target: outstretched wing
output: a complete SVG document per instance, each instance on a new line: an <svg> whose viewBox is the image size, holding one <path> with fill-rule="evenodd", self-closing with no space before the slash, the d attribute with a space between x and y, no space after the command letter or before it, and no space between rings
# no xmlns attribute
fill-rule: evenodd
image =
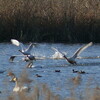
<svg viewBox="0 0 100 100"><path fill-rule="evenodd" d="M15 39L11 39L11 42L12 44L20 47L21 51L24 51L24 47L23 43L22 43Z"/></svg>
<svg viewBox="0 0 100 100"><path fill-rule="evenodd" d="M9 60L11 62L13 62L16 56L14 56L14 55L10 57Z"/></svg>
<svg viewBox="0 0 100 100"><path fill-rule="evenodd" d="M11 57L10 55L9 61L12 62L13 62L16 57L23 57L25 55L12 55Z"/></svg>
<svg viewBox="0 0 100 100"><path fill-rule="evenodd" d="M87 48L93 44L91 41L90 43L89 43L84 46L83 46L76 51L72 57L73 58L77 58L75 57L79 56L80 53Z"/></svg>
<svg viewBox="0 0 100 100"><path fill-rule="evenodd" d="M33 43L31 43L25 51L29 53L31 52L29 51L31 51L33 47Z"/></svg>
<svg viewBox="0 0 100 100"><path fill-rule="evenodd" d="M61 56L65 56L66 55L57 49L53 47L51 47L54 51L59 52L61 54L63 55Z"/></svg>
<svg viewBox="0 0 100 100"><path fill-rule="evenodd" d="M14 45L19 46L20 44L20 42L19 41L15 39L11 39L11 43Z"/></svg>

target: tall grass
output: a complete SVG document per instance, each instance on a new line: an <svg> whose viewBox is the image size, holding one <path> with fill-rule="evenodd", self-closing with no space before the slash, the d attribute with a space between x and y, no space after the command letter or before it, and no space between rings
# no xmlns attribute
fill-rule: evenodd
<svg viewBox="0 0 100 100"><path fill-rule="evenodd" d="M67 84L63 84L65 85L69 88L66 89L66 91L62 91L62 93L58 91L57 92L58 88L56 91L54 91L52 90L52 86L49 87L49 85L44 83L39 82L41 83L36 82L36 80L33 80L30 86L30 82L29 84L28 81L29 79L30 81L29 74L25 68L20 74L18 78L20 80L17 82L21 82L22 84L23 85L27 83L27 87L28 86L31 88L30 91L26 92L26 91L13 92L10 88L10 90L6 87L10 87L8 86L9 84L12 88L13 86L10 82L8 85L8 81L4 81L7 82L3 85L5 85L5 91L1 91L0 98L0 100L100 100L100 88L99 86L91 87L91 81L92 83L91 77L84 88L83 86L84 89L79 88L81 83L82 83L82 77L79 73L76 77L70 78L68 80L69 83ZM65 94L68 93L69 95ZM61 88L63 87L58 87ZM78 92L77 90L78 87ZM4 95L3 97L1 96ZM9 90L9 94L8 92ZM64 93L65 92L67 93Z"/></svg>
<svg viewBox="0 0 100 100"><path fill-rule="evenodd" d="M72 90L71 91L71 95L69 96L63 97L63 96L59 94L54 94L56 93L52 92L50 88L47 88L49 87L45 84L43 84L41 85L38 87L39 86L34 87L33 91L29 93L23 92L18 93L14 93L10 94L11 95L7 97L7 100L100 100L100 88L97 87L93 89L87 88L89 89L85 89L85 91L81 92L83 93L79 92L77 97L77 91L76 93L74 89ZM68 92L67 89L66 92Z"/></svg>
<svg viewBox="0 0 100 100"><path fill-rule="evenodd" d="M87 42L89 41L100 42L100 33L99 35L100 29L100 1L98 0L0 0L0 40L1 42L5 41L9 41L11 38L15 38L25 42L27 41L44 42Z"/></svg>

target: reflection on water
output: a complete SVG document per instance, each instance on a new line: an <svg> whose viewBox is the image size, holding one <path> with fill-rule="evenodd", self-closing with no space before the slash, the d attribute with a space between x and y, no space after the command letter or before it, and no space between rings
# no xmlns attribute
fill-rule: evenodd
<svg viewBox="0 0 100 100"><path fill-rule="evenodd" d="M90 82L90 84L89 86L93 88L94 87L99 84L100 84L100 58L100 45L94 45L88 48L79 55L81 56L77 59L76 60L78 64L76 65L72 65L68 63L65 59L51 59L52 55L54 55L55 52L50 48L53 47L54 47L58 49L63 52L67 53L68 58L69 57L72 56L75 51L82 45L80 44L49 44L43 43L45 44L38 44L38 46L32 49L32 53L37 57L40 57L38 60L34 61L34 67L31 69L26 69L29 77L30 78L34 80L31 84L32 88L35 84L40 83L46 83L54 93L59 94L63 97L70 95L69 91L73 86L71 79L72 79L78 76L78 74L77 73L73 73L72 69L78 70L82 70L89 74L87 74L81 75L81 84L79 84L76 90L76 91L80 91L85 90L83 89L87 87L88 82ZM9 81L9 77L6 76L8 72L9 71L13 71L17 77L20 77L20 73L25 69L26 62L22 62L21 59L22 59L21 57L17 57L14 61L13 63L9 62L9 58L11 55L15 55L20 54L18 51L18 47L15 46L11 44L2 44L4 43L0 44L0 52L1 50L0 57L1 55L0 60L1 64L0 65L0 71L5 71L4 73L0 73L0 91L2 91L2 93L0 95L5 96L6 92L9 93L7 92L11 93L14 87L14 83L10 83ZM36 75L40 75L43 77L36 77ZM59 70L59 72L55 72L55 70ZM43 59L40 59L42 58L43 56ZM91 78L91 83L90 81Z"/></svg>

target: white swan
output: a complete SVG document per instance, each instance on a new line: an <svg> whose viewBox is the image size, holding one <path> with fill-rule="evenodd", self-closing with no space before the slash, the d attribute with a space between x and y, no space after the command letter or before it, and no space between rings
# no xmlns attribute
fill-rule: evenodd
<svg viewBox="0 0 100 100"><path fill-rule="evenodd" d="M30 55L30 51L31 51L33 47L33 43L32 43L27 47L29 48L25 48L23 44L24 43L22 43L15 39L11 39L12 44L13 44L20 47L20 50L19 50L22 54L26 55Z"/></svg>
<svg viewBox="0 0 100 100"><path fill-rule="evenodd" d="M75 60L83 50L84 50L93 44L92 42L91 42L87 44L78 49L73 55L74 56L68 57L66 57L66 55L58 50L56 48L52 47L53 50L60 53L60 55L61 53L63 57L71 64L77 64Z"/></svg>
<svg viewBox="0 0 100 100"><path fill-rule="evenodd" d="M25 86L23 86L23 82L22 84L21 80L18 79L13 72L10 72L6 75L8 76L12 77L11 78L10 82L15 82L15 87L13 89L14 92L21 92L26 91L27 92L31 89L29 87ZM27 83L31 83L33 81L29 79L24 79L24 82Z"/></svg>
<svg viewBox="0 0 100 100"><path fill-rule="evenodd" d="M53 59L63 59L63 55L60 53L56 51L55 52L51 57ZM65 55L67 54L65 53L64 53Z"/></svg>
<svg viewBox="0 0 100 100"><path fill-rule="evenodd" d="M13 92L29 92L30 88L26 86L22 86L22 85L18 80L16 77L15 83L15 87L13 88Z"/></svg>
<svg viewBox="0 0 100 100"><path fill-rule="evenodd" d="M23 44L17 40L15 39L11 39L12 44L13 44L20 47L22 49L18 50L24 55L12 55L9 59L10 63L11 61L12 63L16 56L17 57L24 56L23 60L26 61L31 61L31 62L36 59L35 58L30 52L31 51L33 47L33 43L32 43L28 46L29 47L25 49Z"/></svg>

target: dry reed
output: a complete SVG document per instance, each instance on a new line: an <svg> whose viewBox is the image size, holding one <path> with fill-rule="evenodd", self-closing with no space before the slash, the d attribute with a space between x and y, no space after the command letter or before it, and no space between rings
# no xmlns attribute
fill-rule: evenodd
<svg viewBox="0 0 100 100"><path fill-rule="evenodd" d="M15 38L24 41L46 42L84 42L91 41L100 42L100 38L99 40L100 34L99 35L100 29L99 30L100 25L100 1L98 0L0 0L0 41L8 41L12 38Z"/></svg>

